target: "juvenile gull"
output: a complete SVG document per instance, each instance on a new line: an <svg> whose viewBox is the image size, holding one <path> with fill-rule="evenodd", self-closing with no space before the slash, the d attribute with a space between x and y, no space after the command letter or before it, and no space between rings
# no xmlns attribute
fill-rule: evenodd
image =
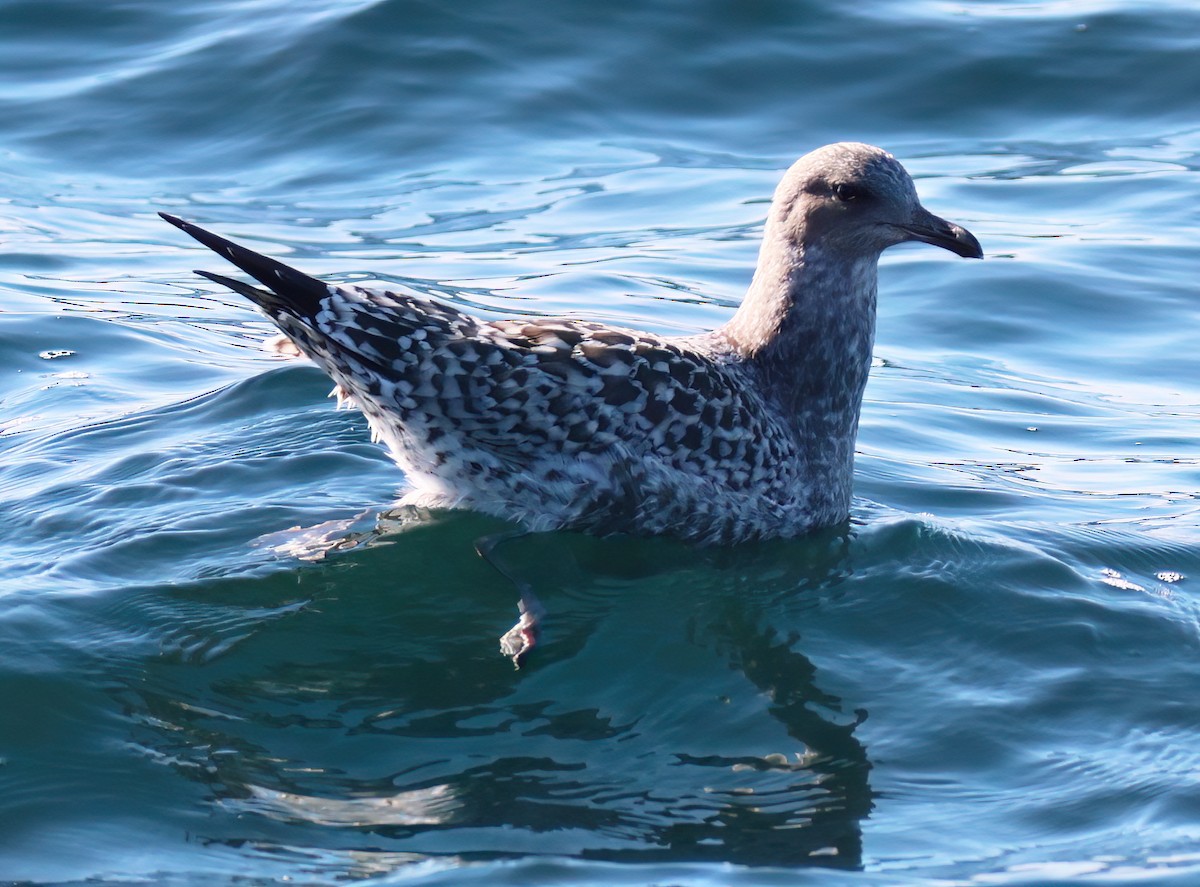
<svg viewBox="0 0 1200 887"><path fill-rule="evenodd" d="M874 337L878 258L885 247L917 240L975 259L983 256L975 236L923 209L909 175L894 157L870 145L840 142L801 157L784 175L769 209L756 271L742 305L725 325L705 334L673 337L568 318L488 321L414 294L327 284L165 213L163 217L229 260L266 287L261 289L212 273L197 272L253 300L297 348L333 377L339 398L356 404L414 486L408 503L479 510L536 531L569 528L594 533L664 534L695 542L724 544L799 534L846 520L850 508L855 439Z"/></svg>

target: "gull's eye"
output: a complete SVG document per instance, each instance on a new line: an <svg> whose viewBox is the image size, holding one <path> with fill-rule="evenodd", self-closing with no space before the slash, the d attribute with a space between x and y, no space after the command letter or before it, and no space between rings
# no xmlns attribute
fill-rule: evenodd
<svg viewBox="0 0 1200 887"><path fill-rule="evenodd" d="M836 199L842 202L850 202L864 199L867 195L864 189L855 185L843 183L833 185L833 194Z"/></svg>

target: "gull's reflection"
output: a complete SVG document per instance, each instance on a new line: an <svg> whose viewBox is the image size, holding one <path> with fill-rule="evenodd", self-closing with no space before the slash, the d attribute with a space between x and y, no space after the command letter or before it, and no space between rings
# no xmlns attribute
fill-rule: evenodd
<svg viewBox="0 0 1200 887"><path fill-rule="evenodd" d="M715 560L724 561L723 575L740 577L703 622L692 629L695 641L714 645L733 669L769 700L768 712L797 744L799 751L740 756L679 756L680 763L721 775L707 793L720 803L699 820L656 826L647 837L650 847L589 855L614 860L724 861L750 865L812 865L852 869L862 866L862 822L873 807L868 777L871 767L865 747L854 733L867 716L863 709L845 713L841 700L820 688L818 669L799 650L799 636L783 637L768 623L762 607L781 592L745 587L757 576L770 576L769 586L802 594L837 580L846 568L846 537L827 534L817 542L764 546L763 552L716 553ZM798 547L816 558L799 566L789 559Z"/></svg>
<svg viewBox="0 0 1200 887"><path fill-rule="evenodd" d="M526 569L552 610L545 644L526 672L515 672L494 651L490 625L508 607L506 582L475 556L470 543L492 525L474 516L403 523L390 515L342 546L337 532L309 536L340 555L260 578L156 596L146 622L173 634L233 633L239 641L203 658L173 656L149 664L120 695L131 721L132 747L202 786L212 813L202 839L229 848L280 846L410 863L421 858L518 858L546 855L624 862L728 862L753 865L861 867L861 823L872 807L868 755L855 732L865 716L826 691L795 630L848 570L844 537L828 537L734 552L705 552L665 543L554 535L524 540L507 554L514 567ZM362 544L385 533L391 545Z"/></svg>

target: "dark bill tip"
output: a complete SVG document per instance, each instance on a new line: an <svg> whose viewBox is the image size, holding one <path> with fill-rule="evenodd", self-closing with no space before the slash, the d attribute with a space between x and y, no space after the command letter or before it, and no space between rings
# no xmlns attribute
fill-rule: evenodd
<svg viewBox="0 0 1200 887"><path fill-rule="evenodd" d="M981 245L974 235L963 227L946 221L931 214L927 214L912 224L899 226L908 234L911 239L941 247L965 258L983 259L984 255Z"/></svg>

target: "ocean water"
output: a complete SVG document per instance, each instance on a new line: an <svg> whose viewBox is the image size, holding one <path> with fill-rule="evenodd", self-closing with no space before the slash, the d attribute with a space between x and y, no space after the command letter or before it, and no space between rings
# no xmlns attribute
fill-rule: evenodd
<svg viewBox="0 0 1200 887"><path fill-rule="evenodd" d="M562 3L309 0L0 0L0 880L25 884L808 884L1200 884L1200 8L1147 0ZM750 278L767 201L781 171L800 153L843 138L882 144L910 168L927 207L977 233L988 259L970 263L927 247L900 247L884 256L875 367L866 393L850 526L788 542L704 552L665 541L552 534L511 542L503 556L549 607L544 644L520 672L499 654L496 639L516 618L514 588L473 554L472 541L503 526L473 514L412 515L392 508L407 487L354 412L335 412L320 371L262 350L270 326L238 297L191 273L229 268L155 216L174 211L327 278L409 287L492 316L574 313L673 333L714 327L730 315Z"/></svg>

